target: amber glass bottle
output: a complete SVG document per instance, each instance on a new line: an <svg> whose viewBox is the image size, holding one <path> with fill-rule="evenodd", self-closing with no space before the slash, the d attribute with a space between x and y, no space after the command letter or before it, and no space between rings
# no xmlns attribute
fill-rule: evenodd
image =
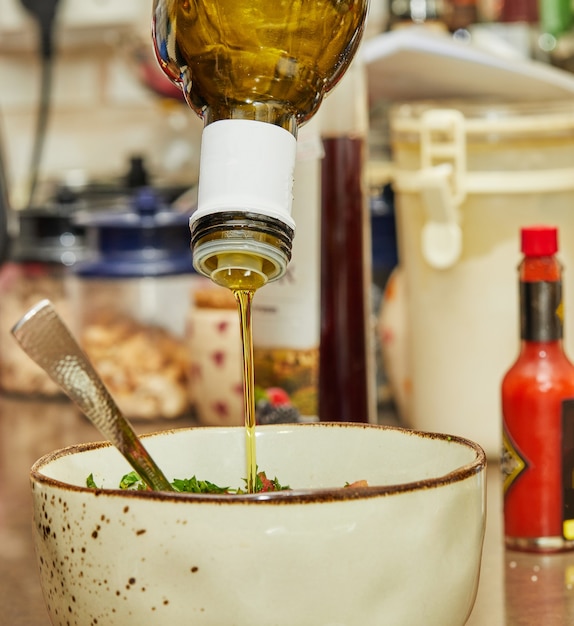
<svg viewBox="0 0 574 626"><path fill-rule="evenodd" d="M521 346L518 358L506 374L502 384L503 439L504 445L502 467L504 482L504 531L506 544L509 548L543 552L574 549L574 367L564 353L562 341L563 330L562 277L561 266L555 255L558 249L556 228L543 226L522 229L522 249L524 257L519 269Z"/></svg>
<svg viewBox="0 0 574 626"><path fill-rule="evenodd" d="M154 0L153 33L157 57L168 76L180 85L190 106L204 121L200 165L198 208L191 221L194 262L198 270L221 283L238 274L258 275L262 284L283 275L290 257L295 225L291 215L292 189L297 128L316 113L324 96L340 79L356 52L365 24L368 0Z"/></svg>

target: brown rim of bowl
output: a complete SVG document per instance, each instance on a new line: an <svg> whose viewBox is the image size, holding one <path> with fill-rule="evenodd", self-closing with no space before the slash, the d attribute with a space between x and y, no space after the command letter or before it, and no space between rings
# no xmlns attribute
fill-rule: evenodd
<svg viewBox="0 0 574 626"><path fill-rule="evenodd" d="M284 504L309 503L362 499L385 496L419 490L436 488L464 480L486 469L487 462L485 452L477 443L459 436L421 431L400 427L374 424L338 422L324 423L299 423L258 426L257 429L296 428L357 428L399 431L409 435L452 442L474 450L476 455L473 461L441 476L407 483L358 487L350 487L303 489L252 494L197 494L176 492L138 491L93 488L74 485L50 478L41 473L40 468L61 457L101 448L112 447L111 443L105 441L77 444L56 450L41 457L31 467L30 478L34 482L68 491L90 493L97 497L105 496L193 502L209 502L215 504L244 504L248 502L254 504ZM145 439L177 432L214 429L214 427L201 426L176 429L168 429L144 435L140 438ZM236 430L244 427L221 427L220 430Z"/></svg>

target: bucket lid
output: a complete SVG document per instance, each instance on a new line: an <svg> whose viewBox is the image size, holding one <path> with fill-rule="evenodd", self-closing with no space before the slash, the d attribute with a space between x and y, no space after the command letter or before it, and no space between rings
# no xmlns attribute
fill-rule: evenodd
<svg viewBox="0 0 574 626"><path fill-rule="evenodd" d="M172 275L194 272L190 248L189 215L170 209L153 189L145 187L136 191L131 199L131 204L122 210L90 212L77 217L77 222L85 228L89 249L89 256L87 260L74 266L74 270L77 275L87 277L111 277L116 278Z"/></svg>
<svg viewBox="0 0 574 626"><path fill-rule="evenodd" d="M397 104L391 107L389 118L391 133L396 139L418 142L424 125L424 115L430 110L456 110L464 116L464 129L467 137L481 138L493 142L513 137L523 138L528 137L548 137L554 135L574 134L574 105L573 101L537 102L525 102L521 103L496 101L429 100L416 102Z"/></svg>

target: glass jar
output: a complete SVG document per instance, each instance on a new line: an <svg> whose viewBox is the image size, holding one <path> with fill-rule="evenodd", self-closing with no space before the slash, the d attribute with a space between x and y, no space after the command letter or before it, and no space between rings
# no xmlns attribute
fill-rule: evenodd
<svg viewBox="0 0 574 626"><path fill-rule="evenodd" d="M142 188L135 193L130 207L79 215L79 222L85 227L89 250L89 258L76 266L70 280L70 295L74 311L75 330L79 341L123 413L130 419L178 418L187 414L191 407L187 381L190 360L184 341L185 322L191 290L195 279L201 280L194 274L189 243L188 215L169 209L150 188Z"/></svg>
<svg viewBox="0 0 574 626"><path fill-rule="evenodd" d="M65 278L74 264L84 256L84 243L82 229L74 224L73 215L79 205L69 202L56 204L42 208L34 208L18 211L13 218L17 233L10 243L8 257L0 270L0 331L1 335L0 366L0 387L3 393L17 396L64 399L61 390L36 363L31 360L21 349L10 334L11 328L27 311L41 300L46 298L50 299L64 320L69 322L70 316L69 304L65 286Z"/></svg>

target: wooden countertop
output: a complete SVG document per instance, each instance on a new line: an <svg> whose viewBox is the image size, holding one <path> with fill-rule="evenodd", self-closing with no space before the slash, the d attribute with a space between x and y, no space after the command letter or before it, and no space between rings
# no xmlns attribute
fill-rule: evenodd
<svg viewBox="0 0 574 626"><path fill-rule="evenodd" d="M67 403L43 403L0 398L0 623L12 626L50 626L37 575L31 535L31 501L28 482L29 468L36 459L52 450L76 443L101 439L98 432ZM488 471L488 520L480 584L476 604L467 626L563 626L574 624L574 552L548 556L541 556L504 551L502 543L501 496L498 465L491 462ZM140 434L171 426L180 427L190 425L191 421L179 420L174 422L135 423L134 427Z"/></svg>

